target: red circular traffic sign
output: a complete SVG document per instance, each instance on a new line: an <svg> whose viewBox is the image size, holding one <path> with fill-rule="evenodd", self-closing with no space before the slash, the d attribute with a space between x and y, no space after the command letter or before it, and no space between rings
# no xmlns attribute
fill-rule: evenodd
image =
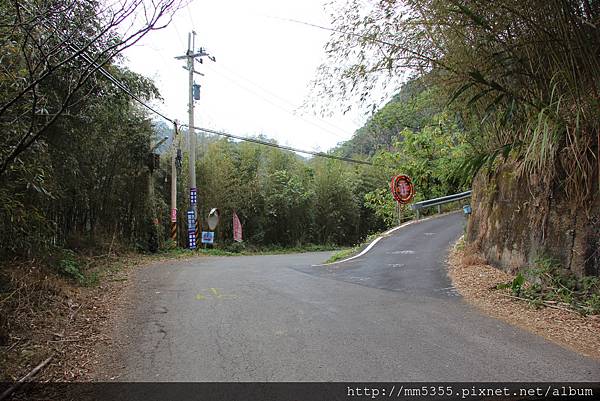
<svg viewBox="0 0 600 401"><path fill-rule="evenodd" d="M391 185L391 191L394 198L398 203L402 204L406 204L410 202L414 196L415 193L411 178L405 175L397 175L392 178Z"/></svg>

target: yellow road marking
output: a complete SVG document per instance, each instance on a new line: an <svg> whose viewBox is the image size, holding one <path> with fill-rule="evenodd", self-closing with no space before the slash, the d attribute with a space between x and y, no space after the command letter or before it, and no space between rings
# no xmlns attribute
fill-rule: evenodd
<svg viewBox="0 0 600 401"><path fill-rule="evenodd" d="M235 299L238 297L237 296L229 294L223 294L218 288L214 288L212 287L207 290L202 290L202 292L198 292L195 297L196 300L205 300L209 298L220 299Z"/></svg>

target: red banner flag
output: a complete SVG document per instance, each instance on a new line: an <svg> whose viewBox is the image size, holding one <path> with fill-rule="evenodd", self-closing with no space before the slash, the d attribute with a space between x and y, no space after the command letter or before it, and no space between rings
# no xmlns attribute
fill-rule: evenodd
<svg viewBox="0 0 600 401"><path fill-rule="evenodd" d="M236 213L234 211L233 214L233 237L234 241L239 242L243 241L242 240L242 226L238 217Z"/></svg>

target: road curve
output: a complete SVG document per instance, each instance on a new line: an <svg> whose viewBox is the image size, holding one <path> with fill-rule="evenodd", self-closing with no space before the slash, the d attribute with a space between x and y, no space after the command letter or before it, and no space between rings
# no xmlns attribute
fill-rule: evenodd
<svg viewBox="0 0 600 401"><path fill-rule="evenodd" d="M122 345L113 350L113 360L101 379L111 378L126 381L595 381L600 375L600 363L573 353L539 337L483 315L465 303L453 290L445 272L444 260L449 246L463 230L463 217L458 213L409 225L395 232L362 257L335 267L311 267L326 260L330 253L311 253L291 255L224 257L201 257L188 260L163 262L136 270L131 303L125 306L123 324L118 330Z"/></svg>
<svg viewBox="0 0 600 401"><path fill-rule="evenodd" d="M357 258L342 263L321 266L301 267L299 270L312 274L376 288L437 297L454 297L458 296L447 275L445 266L448 248L456 241L463 229L464 217L459 213L453 213L449 215L414 223L385 236L367 253Z"/></svg>

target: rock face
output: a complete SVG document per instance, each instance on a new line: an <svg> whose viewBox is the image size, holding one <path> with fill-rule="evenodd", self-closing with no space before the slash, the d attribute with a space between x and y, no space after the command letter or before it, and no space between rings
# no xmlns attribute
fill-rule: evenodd
<svg viewBox="0 0 600 401"><path fill-rule="evenodd" d="M535 177L520 177L516 172L516 163L505 163L491 173L482 171L476 177L473 184L472 211L467 228L467 241L476 245L490 263L504 270L514 272L528 265L532 265L539 256L546 255L555 258L563 268L571 271L578 276L589 275L600 276L600 201L597 172L593 182L595 187L593 198L578 206L567 198L565 190L557 185L551 186L541 184Z"/></svg>

